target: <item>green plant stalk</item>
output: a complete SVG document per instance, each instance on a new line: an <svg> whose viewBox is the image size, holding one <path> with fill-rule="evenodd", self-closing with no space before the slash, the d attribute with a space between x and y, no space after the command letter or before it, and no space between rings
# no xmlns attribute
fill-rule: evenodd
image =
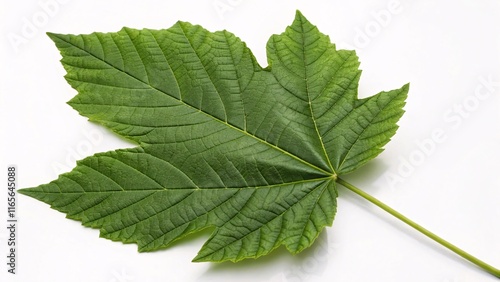
<svg viewBox="0 0 500 282"><path fill-rule="evenodd" d="M498 278L500 278L500 270L492 266L470 254L433 233L400 213L372 196L368 194L351 184L342 179L337 178L337 182L345 187L351 191L357 194L392 215L438 243L464 258L465 259L476 265Z"/></svg>

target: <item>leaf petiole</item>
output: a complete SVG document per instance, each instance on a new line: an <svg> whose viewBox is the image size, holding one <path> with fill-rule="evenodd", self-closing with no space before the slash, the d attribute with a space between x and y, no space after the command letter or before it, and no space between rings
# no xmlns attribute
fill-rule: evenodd
<svg viewBox="0 0 500 282"><path fill-rule="evenodd" d="M382 209L415 229L433 240L457 254L486 271L498 278L500 278L500 270L492 266L470 254L433 233L400 213L377 199L363 191L351 184L340 178L337 178L337 182L353 192L367 200Z"/></svg>

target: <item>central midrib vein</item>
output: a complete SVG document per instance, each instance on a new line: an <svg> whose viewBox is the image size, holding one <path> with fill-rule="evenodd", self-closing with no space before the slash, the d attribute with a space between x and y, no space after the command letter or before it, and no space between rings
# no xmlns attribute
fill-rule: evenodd
<svg viewBox="0 0 500 282"><path fill-rule="evenodd" d="M332 172L332 177L335 179L337 176L337 174L331 163L329 156L326 149L317 125L312 105L312 100L310 95L308 79L307 62L306 58L305 45L305 37L304 33L305 33L303 25L301 25L302 45L302 54L304 66L304 79L306 88L306 92L308 100L308 105L315 130L321 145L322 150L327 161L328 165Z"/></svg>

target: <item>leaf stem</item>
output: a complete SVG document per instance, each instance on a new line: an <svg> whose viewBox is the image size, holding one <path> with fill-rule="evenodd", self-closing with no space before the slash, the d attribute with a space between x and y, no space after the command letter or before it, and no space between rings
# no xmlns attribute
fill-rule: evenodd
<svg viewBox="0 0 500 282"><path fill-rule="evenodd" d="M498 278L500 278L500 270L475 257L440 237L421 226L408 218L387 205L370 195L351 184L340 178L337 178L337 182L353 192L357 194L392 215L438 243L459 255L465 259L476 265Z"/></svg>

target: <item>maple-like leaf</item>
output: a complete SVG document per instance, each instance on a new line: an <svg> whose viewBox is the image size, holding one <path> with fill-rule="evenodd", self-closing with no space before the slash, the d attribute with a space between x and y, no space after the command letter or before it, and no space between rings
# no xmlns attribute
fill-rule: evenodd
<svg viewBox="0 0 500 282"><path fill-rule="evenodd" d="M194 261L234 261L262 256L283 244L293 254L311 245L325 227L332 224L336 210L338 176L351 172L378 155L397 130L396 123L402 115L408 86L358 100L359 63L355 51L337 50L334 44L299 12L285 32L271 37L267 45L268 67L262 68L244 43L228 31L210 32L199 26L180 21L167 30L138 30L125 28L115 33L96 33L85 35L48 34L62 54L62 62L67 72L66 79L79 93L68 103L82 115L137 143L138 147L96 154L78 162L75 168L51 183L19 191L47 203L70 218L82 221L83 225L99 229L102 237L117 241L137 243L140 251L150 251L166 247L175 240L205 228L215 228Z"/></svg>

